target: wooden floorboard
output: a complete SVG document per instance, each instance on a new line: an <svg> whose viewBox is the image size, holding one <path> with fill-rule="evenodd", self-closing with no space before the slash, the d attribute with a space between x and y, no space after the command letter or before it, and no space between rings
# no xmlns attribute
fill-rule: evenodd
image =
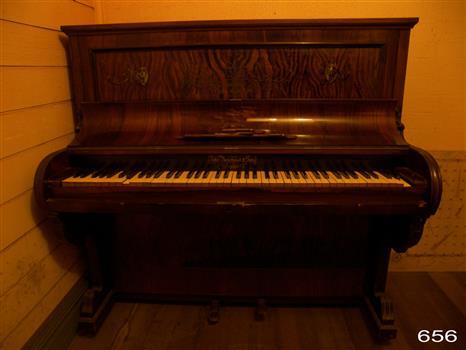
<svg viewBox="0 0 466 350"><path fill-rule="evenodd" d="M226 307L221 309L220 322L215 325L208 325L206 320L207 310L205 306L191 305L116 303L96 337L92 338L77 335L70 346L69 350L140 349L173 350L301 350L308 349L343 350L414 349L466 349L465 339L466 335L466 273L424 273L393 273L389 275L388 292L395 302L398 331L398 337L389 343L376 343L369 332L363 312L359 308L353 307L277 308L268 308L265 321L255 321L253 307ZM453 344L445 343L418 343L417 334L420 329L435 330L457 330L459 340Z"/></svg>

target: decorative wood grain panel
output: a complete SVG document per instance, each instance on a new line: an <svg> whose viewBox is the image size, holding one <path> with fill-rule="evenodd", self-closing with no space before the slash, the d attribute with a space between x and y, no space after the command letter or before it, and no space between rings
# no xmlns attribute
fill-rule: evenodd
<svg viewBox="0 0 466 350"><path fill-rule="evenodd" d="M33 196L32 190L28 190L28 191L0 206L0 216L2 219L0 224L2 235L0 242L0 250L3 250L7 246L23 235L26 232L32 229L39 223L43 221L45 217L45 213L39 209Z"/></svg>
<svg viewBox="0 0 466 350"><path fill-rule="evenodd" d="M90 24L94 23L94 10L88 6L84 6L80 3L70 0L49 1L25 0L4 0L0 8L1 14L1 18L16 22L58 30L59 30L61 25L81 23L82 24Z"/></svg>
<svg viewBox="0 0 466 350"><path fill-rule="evenodd" d="M0 28L3 30L0 48L2 52L1 59L1 65L14 66L66 66L66 52L62 42L64 35L58 32L7 21L0 21Z"/></svg>
<svg viewBox="0 0 466 350"><path fill-rule="evenodd" d="M384 84L383 77L385 66L383 59L383 45L377 45L352 47L348 45L325 47L309 45L274 45L259 47L226 47L112 51L96 51L95 56L96 81L99 96L101 101L138 100L209 100L295 98L372 98L383 97L382 91Z"/></svg>
<svg viewBox="0 0 466 350"><path fill-rule="evenodd" d="M19 320L17 325L11 329L8 335L0 340L0 349L20 349L37 329L42 324L57 305L83 274L84 267L81 261L74 259L76 261L67 265L69 266L64 265L60 272L51 278L55 277L55 280L52 284L48 285L49 289L38 299L36 299L36 305L31 305L31 309L26 314L22 315L23 318ZM51 273L52 265L47 272ZM48 261L53 260L52 255ZM43 285L44 290L47 286ZM67 272L66 267L69 268Z"/></svg>
<svg viewBox="0 0 466 350"><path fill-rule="evenodd" d="M1 180L0 203L3 203L28 190L33 187L34 174L41 159L42 159L48 154L58 149L66 147L72 139L74 135L72 132L35 147L31 148L0 160Z"/></svg>
<svg viewBox="0 0 466 350"><path fill-rule="evenodd" d="M0 266L0 297L13 286L41 260L53 250L54 250L61 240L64 239L58 223L52 220L48 220L29 231L14 244L0 252L2 263Z"/></svg>
<svg viewBox="0 0 466 350"><path fill-rule="evenodd" d="M70 96L68 75L66 67L0 67L0 73L3 77L0 88L1 92L0 111L7 111L55 102L69 100Z"/></svg>
<svg viewBox="0 0 466 350"><path fill-rule="evenodd" d="M71 101L64 101L62 102L54 103L8 112L0 113L0 119L3 125L0 152L0 159L8 156L72 132L74 128L73 123Z"/></svg>

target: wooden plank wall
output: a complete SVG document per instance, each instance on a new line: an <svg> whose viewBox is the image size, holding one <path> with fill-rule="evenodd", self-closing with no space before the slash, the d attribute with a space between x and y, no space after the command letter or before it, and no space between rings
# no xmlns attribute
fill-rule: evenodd
<svg viewBox="0 0 466 350"><path fill-rule="evenodd" d="M83 266L77 249L65 241L58 223L46 218L45 214L36 206L32 191L34 174L40 161L48 154L69 144L73 136L73 126L66 56L63 40L64 36L59 27L64 24L88 24L96 22L93 1L62 0L58 1L8 0L0 3L1 56L0 69L1 98L0 103L0 257L0 349L19 349L47 317L82 274Z"/></svg>

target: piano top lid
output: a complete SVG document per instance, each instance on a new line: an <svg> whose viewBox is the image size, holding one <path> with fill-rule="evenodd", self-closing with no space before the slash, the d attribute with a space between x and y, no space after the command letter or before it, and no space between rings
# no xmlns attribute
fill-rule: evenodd
<svg viewBox="0 0 466 350"><path fill-rule="evenodd" d="M99 33L109 33L137 31L166 30L199 30L224 29L231 30L237 28L245 29L262 28L278 28L282 27L291 28L314 27L323 28L327 27L332 28L379 28L388 29L411 28L420 20L416 17L409 17L407 18L354 18L324 19L277 19L255 20L219 20L197 21L178 21L156 22L128 23L88 25L70 25L62 26L61 30L69 35L73 35Z"/></svg>
<svg viewBox="0 0 466 350"><path fill-rule="evenodd" d="M70 66L75 109L75 120L78 132L74 145L81 147L201 147L205 145L247 147L260 145L273 148L326 147L398 147L407 145L402 134L401 114L410 29L418 22L417 18L382 18L374 19L256 20L224 21L203 21L63 26L63 31L70 35ZM228 129L253 131L246 134L224 135Z"/></svg>

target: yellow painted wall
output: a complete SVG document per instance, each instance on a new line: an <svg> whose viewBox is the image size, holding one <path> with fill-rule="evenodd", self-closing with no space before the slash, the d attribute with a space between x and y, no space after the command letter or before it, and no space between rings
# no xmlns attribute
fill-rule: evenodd
<svg viewBox="0 0 466 350"><path fill-rule="evenodd" d="M32 193L33 177L39 162L48 154L67 145L73 137L72 115L66 57L65 51L60 39L63 35L58 28L63 24L75 24L94 23L95 17L94 4L90 1L56 0L52 1L2 0L0 4L0 136L0 327L0 349L19 349L37 329L80 277L83 270L82 262L77 249L66 242L59 227L37 208Z"/></svg>
<svg viewBox="0 0 466 350"><path fill-rule="evenodd" d="M466 120L465 107L465 0L401 1L380 0L302 1L188 1L96 0L96 15L99 22L104 23L162 21L241 19L320 18L420 17L420 21L411 34L403 115L403 120L406 126L405 136L409 142L432 152L440 164L444 177L444 194L438 214L427 222L422 242L406 254L394 254L391 270L466 270L466 224L464 207L466 170L465 161L466 146L465 137Z"/></svg>

